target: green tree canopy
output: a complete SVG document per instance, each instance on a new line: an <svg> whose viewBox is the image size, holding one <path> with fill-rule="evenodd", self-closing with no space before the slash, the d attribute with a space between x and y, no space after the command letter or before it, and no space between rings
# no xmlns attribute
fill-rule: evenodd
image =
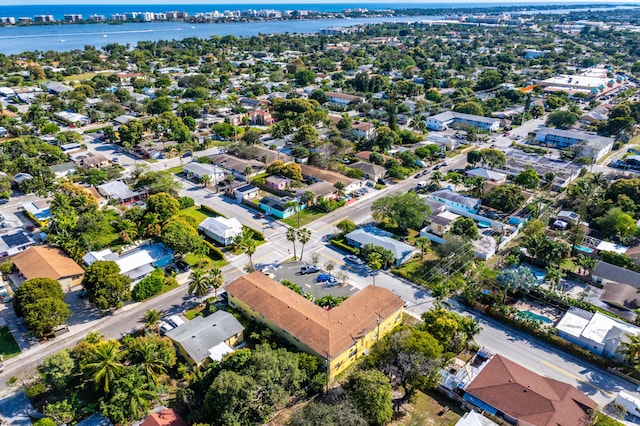
<svg viewBox="0 0 640 426"><path fill-rule="evenodd" d="M392 398L393 399L391 384L388 377L378 370L361 370L353 373L343 387L349 400L355 407L359 409L370 424L375 425L385 425L390 422L393 414Z"/></svg>
<svg viewBox="0 0 640 426"><path fill-rule="evenodd" d="M536 171L531 167L527 167L513 179L514 183L521 186L526 189L537 189L540 183L540 179Z"/></svg>
<svg viewBox="0 0 640 426"><path fill-rule="evenodd" d="M377 200L373 203L371 208L374 219L381 221L389 220L394 225L398 226L401 230L405 230L409 228L415 229L419 229L423 226L424 222L430 215L430 209L424 199L414 192L408 192L388 195Z"/></svg>
<svg viewBox="0 0 640 426"><path fill-rule="evenodd" d="M486 194L483 200L487 206L506 212L510 212L516 210L523 203L525 198L521 190L518 186L511 184L502 184L494 188Z"/></svg>
<svg viewBox="0 0 640 426"><path fill-rule="evenodd" d="M105 310L120 307L123 303L129 299L131 279L120 273L120 267L113 261L96 261L87 268L83 277L82 284L87 292L88 299L99 308Z"/></svg>
<svg viewBox="0 0 640 426"><path fill-rule="evenodd" d="M160 193L154 194L148 197L147 202L147 212L152 213L156 213L161 221L164 222L177 213L180 208L179 201L169 194L161 191Z"/></svg>

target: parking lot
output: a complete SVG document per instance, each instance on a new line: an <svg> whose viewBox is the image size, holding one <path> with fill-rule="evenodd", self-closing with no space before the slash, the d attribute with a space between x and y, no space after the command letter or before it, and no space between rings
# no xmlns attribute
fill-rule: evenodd
<svg viewBox="0 0 640 426"><path fill-rule="evenodd" d="M359 289L348 284L339 286L327 287L326 283L317 283L318 274L323 272L301 275L299 272L304 263L299 261L270 266L262 271L267 275L273 274L272 278L277 281L285 279L290 281L301 287L304 292L312 294L317 299L328 295L337 296L349 296L355 294Z"/></svg>

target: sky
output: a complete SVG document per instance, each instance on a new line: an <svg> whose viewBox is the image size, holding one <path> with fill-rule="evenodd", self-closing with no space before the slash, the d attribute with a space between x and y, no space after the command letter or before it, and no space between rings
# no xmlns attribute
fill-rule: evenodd
<svg viewBox="0 0 640 426"><path fill-rule="evenodd" d="M191 0L187 1L175 0L66 0L34 0L29 4L37 5L78 4L86 5L93 4L100 5L123 4L133 4L137 5L150 4L168 4L172 5L183 4L205 4L213 6L217 4L280 4L293 3L297 4L310 3L359 4L365 5L376 3L393 3L393 0L312 0L308 1L302 0L221 0L217 1L207 0ZM632 4L637 3L633 0L595 0L591 1L587 0L508 0L509 3L536 4L542 3L565 4L576 4L617 3ZM447 0L401 0L400 3L413 3L417 4L440 3L447 3ZM0 0L0 6L19 5L24 5L25 0ZM460 0L461 3L487 3L487 0ZM489 3L497 3L500 1L492 0L488 0Z"/></svg>

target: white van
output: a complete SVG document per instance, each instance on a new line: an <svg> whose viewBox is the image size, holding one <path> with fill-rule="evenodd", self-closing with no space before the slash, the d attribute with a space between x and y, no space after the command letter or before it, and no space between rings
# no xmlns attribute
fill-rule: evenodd
<svg viewBox="0 0 640 426"><path fill-rule="evenodd" d="M428 184L427 181L421 181L417 183L417 189L422 189L426 188Z"/></svg>
<svg viewBox="0 0 640 426"><path fill-rule="evenodd" d="M185 324L185 321L181 319L178 315L173 315L168 318L168 321L172 326L177 327L181 326L181 325Z"/></svg>

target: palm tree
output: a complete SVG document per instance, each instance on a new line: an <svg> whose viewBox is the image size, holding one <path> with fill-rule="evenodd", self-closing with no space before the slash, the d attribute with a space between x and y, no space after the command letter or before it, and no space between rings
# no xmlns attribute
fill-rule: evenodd
<svg viewBox="0 0 640 426"><path fill-rule="evenodd" d="M297 227L299 230L300 226L300 216L299 214L300 208L298 201L294 200L290 200L292 201L287 201L284 205L285 211L289 210L290 209L294 209L296 213L297 217Z"/></svg>
<svg viewBox="0 0 640 426"><path fill-rule="evenodd" d="M215 268L210 270L208 274L208 281L210 286L214 288L214 297L218 298L217 297L217 291L224 283L224 276L220 268Z"/></svg>
<svg viewBox="0 0 640 426"><path fill-rule="evenodd" d="M244 250L247 255L249 257L250 267L252 271L254 268L252 260L252 256L255 254L257 247L257 242L255 239L251 238L252 239L247 240L244 245Z"/></svg>
<svg viewBox="0 0 640 426"><path fill-rule="evenodd" d="M123 414L132 419L137 419L142 417L147 414L149 408L159 402L158 395L154 383L144 379L144 377L136 373L131 373L124 377L118 381L118 391L112 400L120 402L125 409Z"/></svg>
<svg viewBox="0 0 640 426"><path fill-rule="evenodd" d="M476 335L478 335L482 329L479 320L475 318L465 318L461 325L461 331L465 337L465 349L468 349L470 343Z"/></svg>
<svg viewBox="0 0 640 426"><path fill-rule="evenodd" d="M248 182L249 181L249 177L252 173L253 172L253 168L250 166L246 166L244 169L245 180Z"/></svg>
<svg viewBox="0 0 640 426"><path fill-rule="evenodd" d="M547 269L546 279L545 277L545 280L553 284L554 288L559 288L561 281L564 276L564 271L563 273L562 269L551 266Z"/></svg>
<svg viewBox="0 0 640 426"><path fill-rule="evenodd" d="M304 191L300 196L300 202L307 205L308 206L310 206L313 201L315 200L316 196L312 191Z"/></svg>
<svg viewBox="0 0 640 426"><path fill-rule="evenodd" d="M479 176L476 176L469 179L468 183L470 187L471 193L474 197L482 197L484 190L485 186L485 182L483 178Z"/></svg>
<svg viewBox="0 0 640 426"><path fill-rule="evenodd" d="M367 259L367 263L373 273L373 284L375 287L375 278L377 274L377 271L381 269L382 267L382 258L381 254L376 252L371 252L373 253L370 253Z"/></svg>
<svg viewBox="0 0 640 426"><path fill-rule="evenodd" d="M305 244L309 242L311 238L311 231L307 228L302 228L297 231L297 237L299 241L300 241L302 245L301 252L300 260L302 260L304 251Z"/></svg>
<svg viewBox="0 0 640 426"><path fill-rule="evenodd" d="M451 292L451 288L447 282L440 275L440 280L439 280L431 286L431 293L435 300L434 305L436 309L441 309L443 300L448 297Z"/></svg>
<svg viewBox="0 0 640 426"><path fill-rule="evenodd" d="M597 263L597 259L582 254L578 254L576 258L575 263L581 268L582 268L580 272L583 274L594 267L595 267L596 263Z"/></svg>
<svg viewBox="0 0 640 426"><path fill-rule="evenodd" d="M337 191L336 190L336 194L339 198L344 197L345 193L344 190L345 186L343 182L341 181L337 181L334 185Z"/></svg>
<svg viewBox="0 0 640 426"><path fill-rule="evenodd" d="M421 259L424 260L425 251L425 247L429 245L430 241L429 239L423 236L422 236L415 238L415 245L420 247L421 251Z"/></svg>
<svg viewBox="0 0 640 426"><path fill-rule="evenodd" d="M437 171L433 172L430 178L430 179L432 183L433 184L439 188L440 186L440 182L443 178L442 174L440 171Z"/></svg>
<svg viewBox="0 0 640 426"><path fill-rule="evenodd" d="M191 281L189 284L189 294L195 294L202 302L202 298L209 292L210 286L208 277L202 269L193 269L191 273Z"/></svg>
<svg viewBox="0 0 640 426"><path fill-rule="evenodd" d="M211 182L211 176L207 174L205 174L200 177L200 182L203 186L205 189Z"/></svg>
<svg viewBox="0 0 640 426"><path fill-rule="evenodd" d="M162 314L158 310L154 309L150 309L145 312L144 316L145 326L157 332L158 327Z"/></svg>
<svg viewBox="0 0 640 426"><path fill-rule="evenodd" d="M621 344L622 348L619 352L625 355L625 360L637 368L640 361L640 335L628 335L627 337L630 341L623 341Z"/></svg>
<svg viewBox="0 0 640 426"><path fill-rule="evenodd" d="M158 376L167 372L167 370L164 362L159 355L155 344L148 341L136 348L136 363L142 374L146 376L148 380L154 384L158 384Z"/></svg>
<svg viewBox="0 0 640 426"><path fill-rule="evenodd" d="M296 242L298 236L296 231L293 227L289 227L287 230L286 235L286 239L293 244L294 261L295 260L297 259L296 250L296 246L295 242Z"/></svg>
<svg viewBox="0 0 640 426"><path fill-rule="evenodd" d="M124 366L120 361L123 355L119 348L119 343L115 340L108 340L110 341L100 342L94 347L90 362L86 365L87 370L92 372L95 384L103 389L104 393L109 393L110 389L110 383L118 378Z"/></svg>

